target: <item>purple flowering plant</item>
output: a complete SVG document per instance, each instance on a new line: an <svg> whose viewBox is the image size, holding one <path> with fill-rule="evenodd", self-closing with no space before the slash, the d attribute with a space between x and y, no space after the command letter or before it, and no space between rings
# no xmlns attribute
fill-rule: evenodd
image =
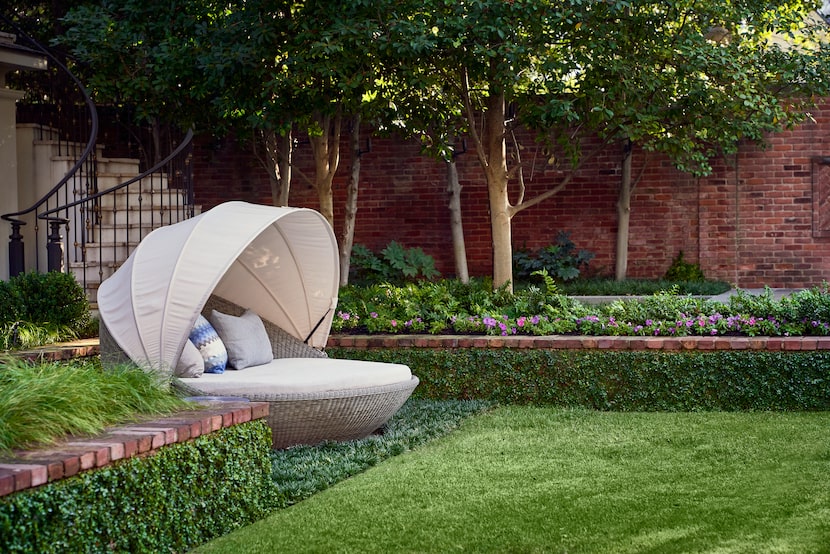
<svg viewBox="0 0 830 554"><path fill-rule="evenodd" d="M332 326L333 333L474 334L497 336L574 334L579 335L658 336L779 336L830 335L830 294L825 286L797 292L776 302L768 289L763 295L753 295L740 291L726 303L666 291L648 297L619 300L603 305L586 305L559 294L551 294L532 288L511 294L500 291L493 292L484 285L463 285L451 280L401 286L379 285L364 288L346 287L342 291Z"/></svg>

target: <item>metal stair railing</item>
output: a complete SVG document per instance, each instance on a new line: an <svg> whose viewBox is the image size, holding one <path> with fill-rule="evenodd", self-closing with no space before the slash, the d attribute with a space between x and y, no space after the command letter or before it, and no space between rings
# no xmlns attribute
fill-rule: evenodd
<svg viewBox="0 0 830 554"><path fill-rule="evenodd" d="M60 205L97 189L96 178L96 154L95 149L98 131L98 116L96 107L84 86L57 56L26 33L17 24L0 14L0 21L15 31L18 37L26 41L25 46L47 57L53 67L73 84L86 110L86 117L68 116L78 121L88 122L88 131L85 146L65 175L44 195L28 208L16 212L0 215L0 219L11 223L11 231L9 247L9 272L11 277L26 271L25 256L22 229L27 224L26 217L33 219L35 224L34 234L35 270L40 272L40 258L37 254L44 236L34 215L39 210L58 212ZM54 254L55 250L47 247L47 270L62 270L61 259ZM58 105L56 111L73 111L78 103L73 99L68 99L69 106ZM63 155L71 155L70 140L58 147ZM49 238L61 231L56 226L49 230ZM58 102L58 94L50 100Z"/></svg>
<svg viewBox="0 0 830 554"><path fill-rule="evenodd" d="M75 221L83 221L83 229L80 235L80 241L72 245L76 254L74 262L80 264L75 273L81 275L80 283L87 292L88 297L92 297L91 283L98 284L105 278L104 269L105 250L111 249L115 266L123 262L141 239L154 229L193 217L195 213L192 173L192 148L193 131L189 130L175 150L163 160L135 177L109 188L88 195L67 204L38 213L38 219L47 221L53 232L50 236L50 254L65 260L73 261L68 252L64 252L62 237L58 236L60 227L66 224L65 214L71 211L75 214ZM96 249L97 266L89 264L91 249ZM88 269L97 267L97 279L88 279ZM123 198L123 203L115 199L118 194Z"/></svg>

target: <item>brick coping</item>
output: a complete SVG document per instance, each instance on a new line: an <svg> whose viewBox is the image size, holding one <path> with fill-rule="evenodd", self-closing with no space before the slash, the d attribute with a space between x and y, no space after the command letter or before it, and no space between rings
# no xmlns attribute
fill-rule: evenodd
<svg viewBox="0 0 830 554"><path fill-rule="evenodd" d="M801 351L830 350L830 336L801 336L797 337L763 336L752 337L740 336L696 336L672 337L551 335L547 336L525 336L442 335L403 334L399 335L332 335L328 338L327 347L370 349L375 348L523 348L591 350L589 349L644 351L664 350L669 351L755 350L778 351ZM32 361L61 360L100 355L99 340L95 338L46 346L24 351L13 352L13 355Z"/></svg>
<svg viewBox="0 0 830 554"><path fill-rule="evenodd" d="M77 358L94 356L100 354L99 338L89 338L69 342L57 343L38 347L26 350L14 351L9 352L10 355L33 362L67 360Z"/></svg>
<svg viewBox="0 0 830 554"><path fill-rule="evenodd" d="M773 337L769 336L749 337L713 336L661 337L622 336L574 336L566 335L544 336L512 336L508 337L471 335L333 335L328 340L327 347L332 348L336 347L362 349L389 348L431 348L442 349L465 348L531 348L544 349L648 351L703 351L726 350L796 351L830 350L830 336Z"/></svg>
<svg viewBox="0 0 830 554"><path fill-rule="evenodd" d="M100 434L92 437L66 439L54 445L27 451L15 451L10 454L0 456L0 497L73 476L83 471L105 467L119 460L151 454L163 447L183 442L235 425L267 417L269 406L267 402L205 402L203 408L180 412L169 416L145 420L140 422L110 427Z"/></svg>

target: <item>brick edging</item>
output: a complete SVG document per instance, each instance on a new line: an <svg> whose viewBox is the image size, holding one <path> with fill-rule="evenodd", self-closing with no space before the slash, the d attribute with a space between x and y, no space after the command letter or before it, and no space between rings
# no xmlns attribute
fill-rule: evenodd
<svg viewBox="0 0 830 554"><path fill-rule="evenodd" d="M383 348L433 348L442 349L465 348L520 348L589 350L664 351L756 350L761 351L805 351L830 350L830 336L778 337L763 336L757 337L692 336L682 337L598 336L573 336L567 335L545 336L513 336L509 337L466 335L333 335L328 338L327 348L335 347L364 349Z"/></svg>
<svg viewBox="0 0 830 554"><path fill-rule="evenodd" d="M104 467L118 460L151 454L165 446L184 442L235 425L267 417L269 406L267 402L216 402L207 404L205 408L182 412L152 420L107 428L104 432L94 437L71 439L49 447L28 451L16 451L9 455L0 457L0 497L75 475L83 471Z"/></svg>
<svg viewBox="0 0 830 554"><path fill-rule="evenodd" d="M100 346L98 338L91 338L68 342L42 346L26 350L13 351L7 352L14 357L32 362L57 361L96 356L100 354Z"/></svg>

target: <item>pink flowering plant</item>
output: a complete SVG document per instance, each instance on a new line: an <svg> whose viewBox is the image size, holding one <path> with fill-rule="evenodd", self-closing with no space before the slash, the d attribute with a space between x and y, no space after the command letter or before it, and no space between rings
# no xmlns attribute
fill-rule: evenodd
<svg viewBox="0 0 830 554"><path fill-rule="evenodd" d="M619 300L603 305L586 305L563 295L530 287L512 294L503 290L491 291L486 280L465 286L453 280L400 286L384 284L364 288L346 287L341 291L340 301L332 326L334 333L387 333L474 334L500 336L572 334L576 335L621 336L781 336L830 335L830 294L825 286L799 292L775 301L770 290L759 296L740 291L727 303L715 302L706 298L681 295L671 290L643 298Z"/></svg>

